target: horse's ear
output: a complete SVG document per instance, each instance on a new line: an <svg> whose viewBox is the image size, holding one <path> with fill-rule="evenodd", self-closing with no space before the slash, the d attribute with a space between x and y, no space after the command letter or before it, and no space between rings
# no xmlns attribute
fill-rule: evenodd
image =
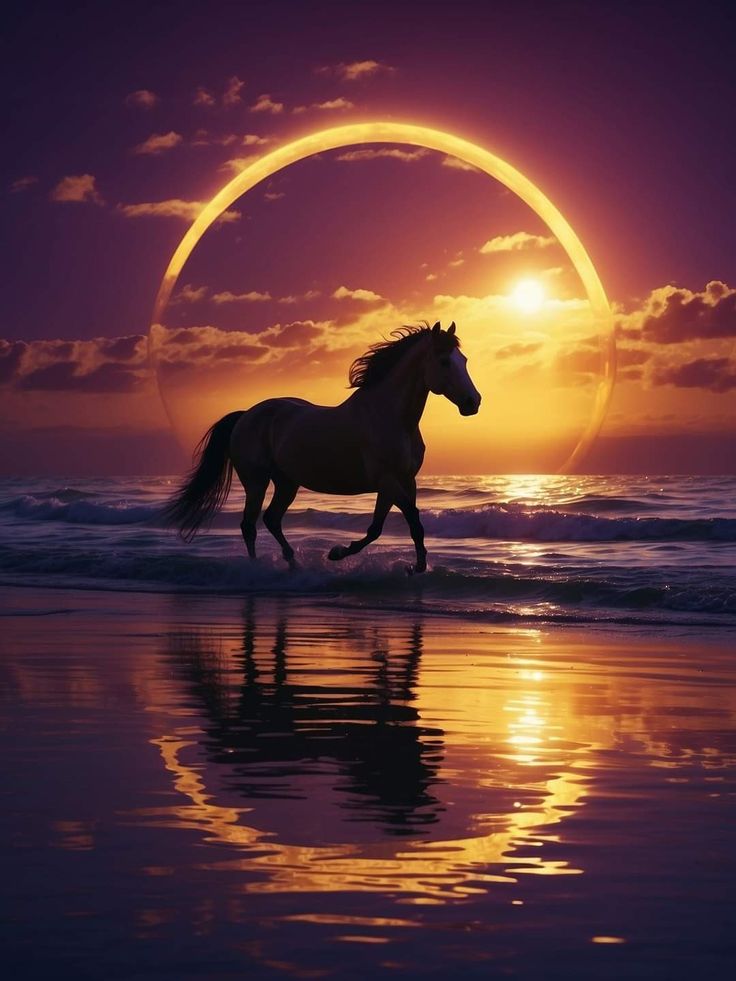
<svg viewBox="0 0 736 981"><path fill-rule="evenodd" d="M436 336L440 334L441 330L441 326L439 321L438 321L433 325L432 330L432 334Z"/></svg>
<svg viewBox="0 0 736 981"><path fill-rule="evenodd" d="M455 333L456 329L456 325L454 321L453 321L449 327L447 331L448 336L453 336Z"/></svg>

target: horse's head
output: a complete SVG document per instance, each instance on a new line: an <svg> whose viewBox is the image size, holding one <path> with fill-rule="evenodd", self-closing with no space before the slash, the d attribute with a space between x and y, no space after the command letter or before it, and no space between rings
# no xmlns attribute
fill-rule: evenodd
<svg viewBox="0 0 736 981"><path fill-rule="evenodd" d="M467 368L467 358L461 353L458 340L455 334L456 327L454 321L446 331L442 331L438 321L431 329L431 350L427 360L426 378L429 389L432 393L443 396L458 407L461 415L466 416L473 415L478 412L482 397L471 380Z"/></svg>

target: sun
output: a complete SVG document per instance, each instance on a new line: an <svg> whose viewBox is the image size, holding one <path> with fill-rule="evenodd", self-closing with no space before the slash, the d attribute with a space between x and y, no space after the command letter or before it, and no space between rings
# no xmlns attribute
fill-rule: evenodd
<svg viewBox="0 0 736 981"><path fill-rule="evenodd" d="M545 302L546 294L543 284L538 280L531 278L526 278L517 282L510 295L510 300L515 307L524 314L531 314L539 312Z"/></svg>

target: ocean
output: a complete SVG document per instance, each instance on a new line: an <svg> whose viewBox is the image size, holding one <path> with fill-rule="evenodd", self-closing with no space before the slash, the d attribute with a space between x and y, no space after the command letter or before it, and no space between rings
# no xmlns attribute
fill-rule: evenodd
<svg viewBox="0 0 736 981"><path fill-rule="evenodd" d="M406 575L414 551L400 515L390 516L386 535L359 555L334 565L325 558L330 547L364 532L373 501L300 494L284 523L301 566L290 574L265 529L259 531L260 559L247 560L238 527L241 496L236 490L212 529L188 545L160 524L161 507L178 478L4 480L0 495L0 757L0 943L6 975L17 981L304 979L517 979L686 981L694 976L732 977L736 960L736 848L736 670L733 628L736 624L736 480L730 478L547 476L425 477L419 493L431 563L426 576Z"/></svg>
<svg viewBox="0 0 736 981"><path fill-rule="evenodd" d="M211 528L187 545L161 523L159 509L177 485L179 477L3 479L0 483L0 584L36 587L159 592L310 596L327 605L461 614L489 622L609 622L722 626L736 624L736 478L688 476L492 476L423 476L418 497L429 548L429 573L414 578L406 575L414 551L402 515L392 511L382 538L358 556L334 564L325 558L331 546L363 536L373 505L372 497L327 497L302 490L284 520L284 531L296 550L300 570L289 574L270 535L259 523L258 562L247 560L239 530L242 491L235 481L228 503Z"/></svg>

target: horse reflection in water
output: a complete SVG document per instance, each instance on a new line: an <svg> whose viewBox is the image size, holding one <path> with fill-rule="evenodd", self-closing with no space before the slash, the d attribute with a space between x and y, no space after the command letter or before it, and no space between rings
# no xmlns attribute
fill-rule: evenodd
<svg viewBox="0 0 736 981"><path fill-rule="evenodd" d="M412 705L422 651L422 627L417 623L404 633L398 649L390 649L386 636L357 634L351 638L356 649L348 652L349 662L330 668L329 681L316 683L314 669L300 662L299 679L290 675L290 640L286 610L278 610L267 666L264 662L262 638L258 631L254 601L245 606L242 649L226 664L221 640L211 635L190 633L171 637L170 655L177 673L207 717L204 751L212 763L227 766L219 782L247 800L304 799L310 796L309 783L323 788L326 773L342 812L341 821L377 823L384 834L420 835L424 827L436 822L443 807L431 792L442 757L442 730L420 725L418 712ZM309 814L288 810L295 823L309 822Z"/></svg>

